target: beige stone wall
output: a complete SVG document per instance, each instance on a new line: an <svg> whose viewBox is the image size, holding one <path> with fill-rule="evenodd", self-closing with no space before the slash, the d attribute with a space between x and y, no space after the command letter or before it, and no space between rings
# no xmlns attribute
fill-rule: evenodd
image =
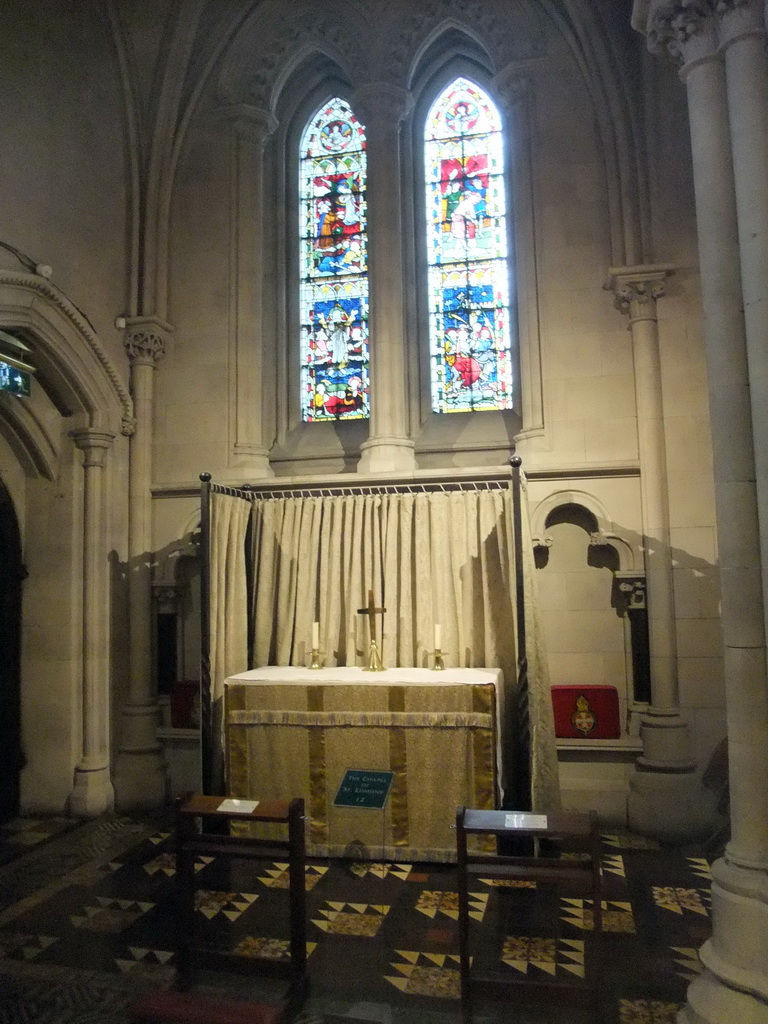
<svg viewBox="0 0 768 1024"><path fill-rule="evenodd" d="M127 382L122 340L113 319L125 310L127 196L125 178L126 159L119 83L106 22L98 17L73 16L73 5L55 1L39 7L11 3L3 12L0 70L0 119L3 124L3 159L0 166L0 238L36 262L53 267L52 285L87 317L109 359ZM82 750L83 625L82 621L83 461L67 432L85 423L62 395L61 380L54 374L33 381L33 399L24 401L37 425L52 478L34 463L32 448L22 456L0 437L0 472L12 495L22 534L24 562L29 574L23 586L22 682L22 741L27 764L22 776L22 808L27 811L64 812ZM116 703L120 701L125 650L125 607L121 607L127 521L127 440L118 437L110 457L108 476L107 548L112 554L102 568L110 576L112 679ZM28 268L0 248L0 269L24 273ZM55 303L29 294L43 318L55 319ZM0 314L1 326L14 326L14 320ZM8 405L0 406L0 419L8 415Z"/></svg>

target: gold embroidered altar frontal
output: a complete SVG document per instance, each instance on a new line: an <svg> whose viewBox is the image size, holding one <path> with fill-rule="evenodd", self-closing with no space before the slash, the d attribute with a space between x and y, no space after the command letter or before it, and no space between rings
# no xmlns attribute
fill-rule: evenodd
<svg viewBox="0 0 768 1024"><path fill-rule="evenodd" d="M354 667L313 671L297 668L267 667L231 677L224 686L228 795L253 799L305 797L308 850L314 856L348 856L350 844L360 844L376 859L449 861L455 859L454 809L459 805L490 809L496 806L497 760L496 709L502 674L497 670L466 669L436 673L423 669L392 669L373 674ZM392 784L383 810L334 806L333 801L347 769L393 772Z"/></svg>

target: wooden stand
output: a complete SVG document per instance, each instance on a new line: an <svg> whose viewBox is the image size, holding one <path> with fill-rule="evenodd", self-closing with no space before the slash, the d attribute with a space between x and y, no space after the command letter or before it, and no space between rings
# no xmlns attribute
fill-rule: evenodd
<svg viewBox="0 0 768 1024"><path fill-rule="evenodd" d="M463 1024L470 1024L472 1017L472 989L490 989L522 983L516 979L497 976L472 975L469 945L469 912L468 881L469 875L505 879L520 879L555 883L566 880L588 885L593 900L594 948L592 952L592 988L599 1014L600 941L602 932L602 895L599 832L595 813L563 812L544 816L518 812L467 809L459 806L456 816L461 1004ZM492 835L501 841L520 838L533 840L535 854L540 854L543 848L554 856L513 856L467 853L467 835ZM579 855L574 859L558 856L567 844L568 852ZM574 988L558 982L557 988ZM546 981L533 984L546 985Z"/></svg>
<svg viewBox="0 0 768 1024"><path fill-rule="evenodd" d="M282 800L261 800L253 812L221 811L219 807L225 797L190 795L176 803L176 830L177 886L180 940L179 953L178 987L183 991L193 983L199 964L195 922L195 856L220 856L236 858L264 858L272 856L289 860L290 963L241 957L233 953L205 952L205 966L234 970L250 970L290 978L285 1010L295 1009L305 997L307 988L306 951L305 863L304 799ZM220 829L231 821L285 823L288 828L288 840L270 840L232 836ZM200 817L203 822L202 831L197 828Z"/></svg>

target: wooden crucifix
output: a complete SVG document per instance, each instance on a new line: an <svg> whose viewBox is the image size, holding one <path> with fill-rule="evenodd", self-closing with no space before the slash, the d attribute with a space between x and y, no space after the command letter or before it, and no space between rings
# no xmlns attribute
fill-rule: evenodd
<svg viewBox="0 0 768 1024"><path fill-rule="evenodd" d="M384 666L382 662L376 640L375 617L378 614L382 614L387 610L384 607L378 608L375 605L373 590L368 590L368 606L357 610L359 614L368 616L369 620L370 643L369 646L369 660L365 671L384 671Z"/></svg>

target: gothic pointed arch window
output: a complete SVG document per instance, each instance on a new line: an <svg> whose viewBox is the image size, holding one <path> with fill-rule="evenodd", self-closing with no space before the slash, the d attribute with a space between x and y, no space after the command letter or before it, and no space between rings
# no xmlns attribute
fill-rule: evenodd
<svg viewBox="0 0 768 1024"><path fill-rule="evenodd" d="M369 414L368 291L366 209L366 138L364 129L345 100L337 96L327 101L310 118L300 138L299 184L301 379L301 418L305 423L368 418Z"/></svg>
<svg viewBox="0 0 768 1024"><path fill-rule="evenodd" d="M508 233L502 124L499 111L487 93L470 79L460 75L444 88L427 112L424 134L424 148L431 402L434 413L512 409L514 389L510 305Z"/></svg>

